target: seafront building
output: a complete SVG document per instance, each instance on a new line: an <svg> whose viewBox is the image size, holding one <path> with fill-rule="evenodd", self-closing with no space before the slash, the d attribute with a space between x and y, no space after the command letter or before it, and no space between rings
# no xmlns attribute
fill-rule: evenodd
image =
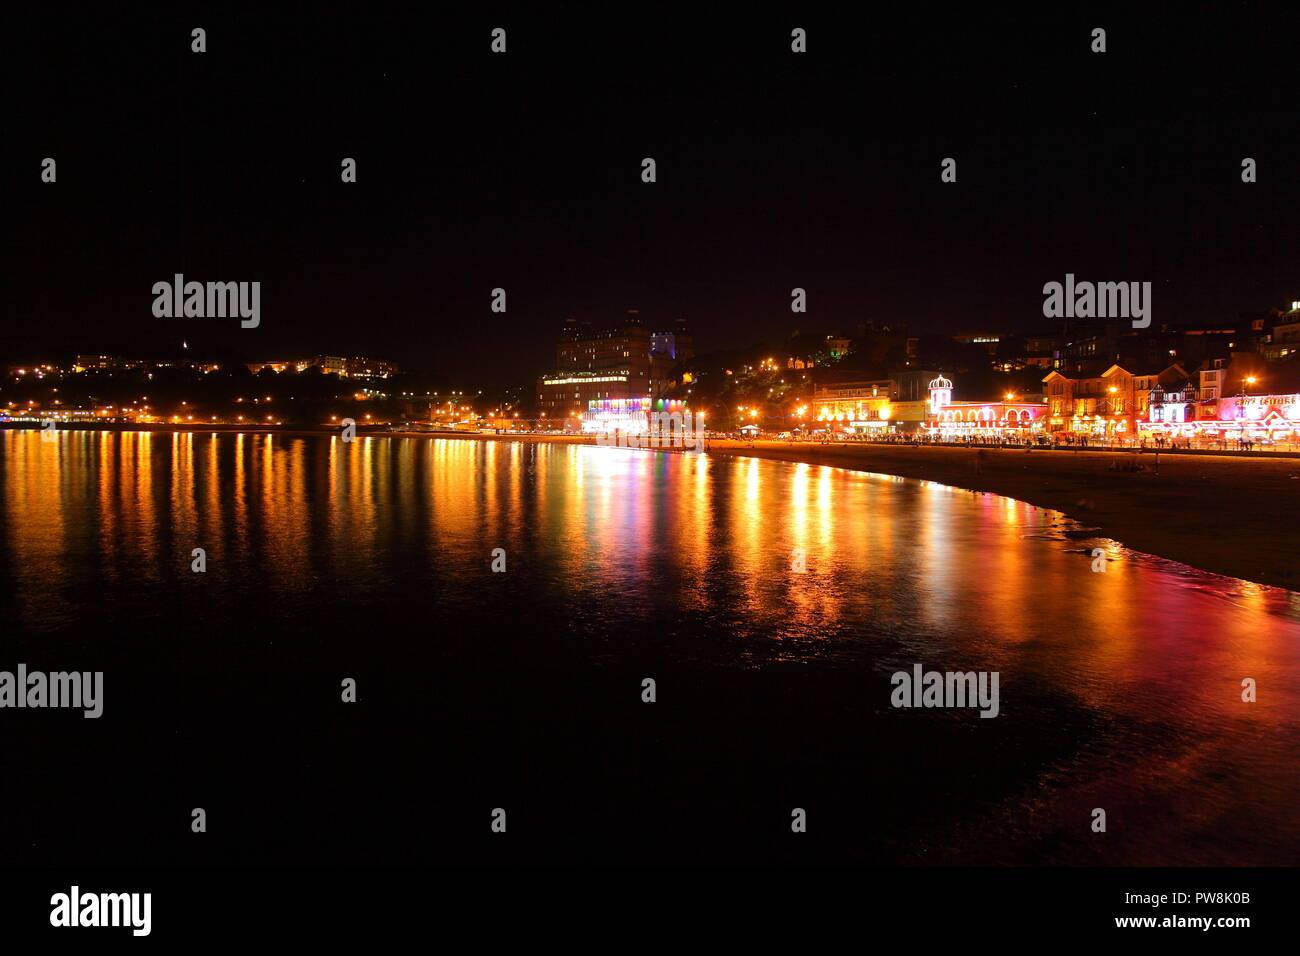
<svg viewBox="0 0 1300 956"><path fill-rule="evenodd" d="M1048 407L1046 403L1023 400L1012 394L1005 395L1002 400L986 402L955 402L951 399L953 387L952 382L942 375L930 382L930 398L929 419L924 426L925 431L942 439L968 437L993 436L1017 439L1042 431Z"/></svg>
<svg viewBox="0 0 1300 956"><path fill-rule="evenodd" d="M703 415L697 421L691 419L686 401L671 399L651 399L632 398L628 399L593 399L581 417L580 430L586 434L635 436L654 430L664 433L695 430L703 427Z"/></svg>
<svg viewBox="0 0 1300 956"><path fill-rule="evenodd" d="M629 413L633 405L615 406L592 405L605 402L644 403L644 411L675 384L678 365L694 356L693 339L685 323L679 320L671 330L651 332L644 326L637 310L628 310L621 324L613 329L595 330L588 324L566 319L556 350L556 372L538 378L536 388L539 417L577 431L590 412L615 415Z"/></svg>
<svg viewBox="0 0 1300 956"><path fill-rule="evenodd" d="M999 401L953 401L954 382L936 373L925 388L926 398L916 397L918 389L896 379L838 383L815 387L811 399L814 427L850 434L877 435L919 432L937 437L950 438L975 435L1014 437L1041 430L1047 405L1011 394L1004 395Z"/></svg>
<svg viewBox="0 0 1300 956"><path fill-rule="evenodd" d="M1080 435L1099 438L1140 440L1164 437L1294 442L1300 439L1300 367L1294 363L1265 365L1248 358L1237 360L1209 359L1192 375L1180 364L1132 369L1113 364L1097 375L1071 377L1055 369L1044 378L1048 401L1047 431L1054 433Z"/></svg>
<svg viewBox="0 0 1300 956"><path fill-rule="evenodd" d="M1202 402L1192 393L1185 391L1154 391L1151 401L1151 420L1140 424L1139 435L1144 438L1165 437L1274 442L1300 442L1300 394L1240 395L1220 398Z"/></svg>
<svg viewBox="0 0 1300 956"><path fill-rule="evenodd" d="M886 380L844 382L814 387L811 404L815 412L814 417L819 426L860 434L869 433L883 434L898 429L902 423L898 415L897 390L896 381Z"/></svg>
<svg viewBox="0 0 1300 956"><path fill-rule="evenodd" d="M1189 374L1179 363L1166 363L1158 368L1153 366L1127 368L1119 364L1111 364L1095 374L1070 375L1054 369L1043 379L1048 407L1046 430L1052 433L1068 433L1101 438L1137 435L1139 423L1149 420L1150 393L1158 386L1168 387L1179 386L1189 380Z"/></svg>

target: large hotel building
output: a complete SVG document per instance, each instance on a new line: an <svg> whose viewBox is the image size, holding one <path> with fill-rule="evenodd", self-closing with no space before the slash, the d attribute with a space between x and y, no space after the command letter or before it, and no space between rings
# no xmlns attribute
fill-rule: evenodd
<svg viewBox="0 0 1300 956"><path fill-rule="evenodd" d="M652 332L643 327L638 311L629 309L621 325L613 329L594 331L590 325L566 319L556 350L556 372L537 379L538 410L545 419L564 421L575 429L593 402L643 400L647 405L674 384L673 373L678 363L693 356L693 342L684 322L679 320L672 330Z"/></svg>

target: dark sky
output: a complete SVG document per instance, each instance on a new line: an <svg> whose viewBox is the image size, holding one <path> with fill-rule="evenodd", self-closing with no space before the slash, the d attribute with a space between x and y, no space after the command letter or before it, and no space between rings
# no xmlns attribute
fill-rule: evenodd
<svg viewBox="0 0 1300 956"><path fill-rule="evenodd" d="M626 3L616 12L553 4L523 14L495 4L387 15L370 6L297 5L278 15L177 5L156 13L31 14L8 23L3 161L9 277L2 359L17 361L92 349L165 351L180 342L251 359L319 353L373 356L493 385L523 383L551 367L555 329L566 314L603 325L635 306L651 326L686 316L702 349L780 340L793 329L832 331L862 320L906 324L916 332L988 328L1044 331L1041 285L1073 272L1081 279L1153 282L1154 321L1215 322L1300 297L1300 107L1295 18L1281 6L1174 7L1164 16L1081 4L1034 17L982 10L947 16L931 6L900 19L873 3L820 12L800 5L776 13ZM262 281L262 327L245 331L229 319L155 319L150 287L177 272L201 281ZM808 289L809 314L790 314L791 287ZM809 53L790 53L790 29L808 29ZM508 53L488 52L492 27L507 28ZM356 157L359 183L340 183L341 158ZM58 160L58 184L39 182L42 157ZM1107 28L1108 53L1089 52L1092 27ZM490 289L507 289L508 313L489 312ZM957 158L958 183L940 183L940 160ZM207 29L208 53L190 53L192 27ZM1241 183L1240 161L1257 159L1259 183ZM658 183L640 182L640 160L657 160Z"/></svg>

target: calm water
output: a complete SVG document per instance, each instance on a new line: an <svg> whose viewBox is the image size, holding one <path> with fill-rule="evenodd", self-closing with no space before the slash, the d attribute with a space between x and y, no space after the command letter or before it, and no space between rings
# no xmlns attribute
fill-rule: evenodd
<svg viewBox="0 0 1300 956"><path fill-rule="evenodd" d="M1300 849L1300 595L1215 576L1128 552L1112 542L1070 540L1061 516L1011 500L913 481L807 465L602 448L445 440L71 433L45 444L35 432L0 431L1 668L104 669L105 717L93 722L61 712L0 711L0 735L20 786L0 796L0 840L17 861L495 861L1228 864L1297 862ZM894 710L889 675L917 663L928 669L999 671L1002 715L987 721L971 710ZM510 812L509 842L487 830L494 806ZM809 833L789 834L790 808L808 810ZM208 810L209 833L189 833L190 808ZM1093 574L1087 548L1106 547L1108 571ZM343 677L358 680L358 704L338 701ZM658 680L658 703L640 703L641 678ZM1240 702L1241 678L1258 681L1258 703ZM1107 809L1108 833L1090 832L1092 808ZM207 549L207 573L189 570L194 547ZM490 571L494 548L505 549L507 572ZM794 551L805 553L806 573L790 571Z"/></svg>

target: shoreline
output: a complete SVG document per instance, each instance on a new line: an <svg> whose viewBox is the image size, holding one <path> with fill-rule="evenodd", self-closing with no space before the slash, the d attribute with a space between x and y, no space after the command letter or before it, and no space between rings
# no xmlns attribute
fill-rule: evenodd
<svg viewBox="0 0 1300 956"><path fill-rule="evenodd" d="M72 423L60 423L54 432L139 433L173 434L178 433L207 434L263 434L290 437L337 437L340 433L340 427L315 427L254 424L159 423L129 424L76 422ZM497 434L493 433L442 431L392 431L383 426L358 424L356 428L356 436L364 437L475 439L480 440L549 442L573 444L596 444L590 437L579 435ZM27 431L41 431L39 427L27 421L17 422L0 422L0 430Z"/></svg>
<svg viewBox="0 0 1300 956"><path fill-rule="evenodd" d="M850 444L709 439L707 453L828 466L934 482L974 492L996 494L1055 511L1135 551L1178 562L1200 570L1294 591L1300 590L1300 554L1288 519L1300 505L1300 456L1285 453L1166 451L1136 455L1132 450L1063 450L872 443ZM595 445L588 436L358 430L358 437L418 438ZM109 427L59 430L176 432L280 435L286 437L330 437L335 429L298 429L273 426L197 426L160 423L152 427ZM1135 458L1145 469L1137 472L1112 471L1111 464Z"/></svg>
<svg viewBox="0 0 1300 956"><path fill-rule="evenodd" d="M1300 590L1300 554L1290 517L1300 506L1300 461L1293 457L1252 457L1230 454L1160 453L1158 474L1153 470L1156 456L1150 453L1136 456L1144 472L1110 471L1112 463L1134 457L1131 451L1014 449L874 444L831 446L759 441L752 448L745 442L711 442L710 453L822 465L930 481L975 492L992 493L1056 511L1132 550L1185 564L1196 569L1293 591ZM977 450L985 453L976 472Z"/></svg>

